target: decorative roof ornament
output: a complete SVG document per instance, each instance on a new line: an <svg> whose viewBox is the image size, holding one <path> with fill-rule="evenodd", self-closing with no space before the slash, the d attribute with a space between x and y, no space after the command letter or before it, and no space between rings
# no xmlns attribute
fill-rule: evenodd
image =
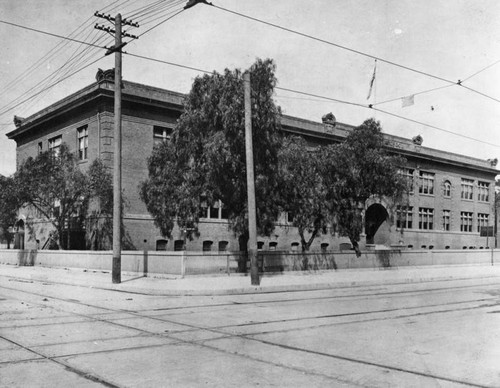
<svg viewBox="0 0 500 388"><path fill-rule="evenodd" d="M103 70L99 68L96 74L96 79L97 83L102 83L100 82L107 81L114 82L115 69L114 68L106 70Z"/></svg>
<svg viewBox="0 0 500 388"><path fill-rule="evenodd" d="M423 141L423 137L420 135L418 135L412 138L413 143L419 146L422 145Z"/></svg>
<svg viewBox="0 0 500 388"><path fill-rule="evenodd" d="M487 159L487 163L488 161L492 167L496 167L498 162L498 159L496 158L492 159Z"/></svg>
<svg viewBox="0 0 500 388"><path fill-rule="evenodd" d="M22 125L22 123L25 119L25 118L14 115L13 121L17 129L18 128Z"/></svg>
<svg viewBox="0 0 500 388"><path fill-rule="evenodd" d="M322 116L322 121L327 130L333 130L336 126L336 119L332 112L330 112Z"/></svg>

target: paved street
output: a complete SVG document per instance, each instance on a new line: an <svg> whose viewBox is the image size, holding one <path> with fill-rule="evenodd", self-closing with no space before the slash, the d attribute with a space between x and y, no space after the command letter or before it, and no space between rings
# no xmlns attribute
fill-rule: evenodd
<svg viewBox="0 0 500 388"><path fill-rule="evenodd" d="M0 386L5 387L116 387L256 387L323 387L327 386L412 387L500 386L500 278L489 277L390 285L371 285L322 290L210 296L160 296L0 276Z"/></svg>

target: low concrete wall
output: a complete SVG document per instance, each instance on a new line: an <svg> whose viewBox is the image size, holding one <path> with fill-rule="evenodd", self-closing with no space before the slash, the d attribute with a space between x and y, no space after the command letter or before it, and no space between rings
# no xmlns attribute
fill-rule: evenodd
<svg viewBox="0 0 500 388"><path fill-rule="evenodd" d="M265 272L307 271L398 267L440 265L492 265L500 263L500 250L387 250L365 251L358 259L352 251L346 252L307 253L295 252L259 252L259 268ZM242 252L187 252L143 251L122 251L122 272L137 274L164 275L173 275L182 276L186 275L234 273L238 272L238 262L242 256ZM111 271L112 251L81 251L15 250L0 249L0 263L23 266L32 265L50 267L61 267Z"/></svg>
<svg viewBox="0 0 500 388"><path fill-rule="evenodd" d="M264 272L278 272L300 270L356 269L413 266L446 265L486 265L500 262L500 250L377 250L363 252L359 259L352 251L348 252L303 253L295 252L261 252Z"/></svg>

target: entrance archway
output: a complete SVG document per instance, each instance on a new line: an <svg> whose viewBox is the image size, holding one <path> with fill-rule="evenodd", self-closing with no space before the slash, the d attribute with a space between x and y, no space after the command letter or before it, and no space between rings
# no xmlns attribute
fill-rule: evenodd
<svg viewBox="0 0 500 388"><path fill-rule="evenodd" d="M389 235L390 232L389 227L389 215L386 209L383 205L377 203L372 205L366 210L365 217L365 222L366 244L375 244L388 245L390 240Z"/></svg>

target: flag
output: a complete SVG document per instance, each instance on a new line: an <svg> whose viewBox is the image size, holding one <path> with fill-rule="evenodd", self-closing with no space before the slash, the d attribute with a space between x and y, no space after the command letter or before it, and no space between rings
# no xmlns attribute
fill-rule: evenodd
<svg viewBox="0 0 500 388"><path fill-rule="evenodd" d="M402 106L403 108L409 106L414 105L414 99L415 95L409 95L411 96L403 97L402 100Z"/></svg>
<svg viewBox="0 0 500 388"><path fill-rule="evenodd" d="M373 86L375 81L376 71L376 66L377 60L375 60L375 62L373 74L372 78L370 82L369 92L368 95L367 100L369 100L372 92Z"/></svg>

